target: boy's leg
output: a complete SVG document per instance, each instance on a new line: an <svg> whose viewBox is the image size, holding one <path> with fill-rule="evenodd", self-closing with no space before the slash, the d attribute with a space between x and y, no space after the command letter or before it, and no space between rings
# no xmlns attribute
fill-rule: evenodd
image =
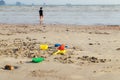
<svg viewBox="0 0 120 80"><path fill-rule="evenodd" d="M43 22L43 16L40 16L40 24L44 23Z"/></svg>

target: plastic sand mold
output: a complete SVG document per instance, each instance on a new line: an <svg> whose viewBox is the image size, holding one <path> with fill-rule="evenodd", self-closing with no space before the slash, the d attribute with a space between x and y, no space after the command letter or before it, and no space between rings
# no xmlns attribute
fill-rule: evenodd
<svg viewBox="0 0 120 80"><path fill-rule="evenodd" d="M40 44L40 49L43 50L47 50L48 49L48 45L46 44L42 44L41 46Z"/></svg>
<svg viewBox="0 0 120 80"><path fill-rule="evenodd" d="M53 46L58 47L62 45L58 43L57 43Z"/></svg>
<svg viewBox="0 0 120 80"><path fill-rule="evenodd" d="M44 58L40 57L36 58L32 58L32 62L37 63L44 61Z"/></svg>
<svg viewBox="0 0 120 80"><path fill-rule="evenodd" d="M56 52L52 54L54 55L61 54L65 54L66 52L66 50L59 50Z"/></svg>

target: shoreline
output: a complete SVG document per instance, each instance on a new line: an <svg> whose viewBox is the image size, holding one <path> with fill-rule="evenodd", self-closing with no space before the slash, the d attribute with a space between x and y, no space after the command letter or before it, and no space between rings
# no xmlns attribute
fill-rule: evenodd
<svg viewBox="0 0 120 80"><path fill-rule="evenodd" d="M42 24L43 25L61 25L74 26L101 26L99 27L104 26L112 27L116 26L114 27L119 27L120 25L116 25L112 24L114 25L110 24L112 25L106 24L90 24L92 25L88 24L87 25L75 24L65 24L59 23L61 24L55 23L46 23ZM29 24L23 23L10 23L12 24L8 23L0 23L0 25L40 25L41 26L41 24L39 23L30 23L32 24L28 23Z"/></svg>

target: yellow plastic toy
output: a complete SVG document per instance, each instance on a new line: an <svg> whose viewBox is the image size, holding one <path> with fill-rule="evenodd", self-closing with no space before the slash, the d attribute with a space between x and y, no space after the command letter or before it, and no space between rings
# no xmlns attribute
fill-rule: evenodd
<svg viewBox="0 0 120 80"><path fill-rule="evenodd" d="M61 54L65 54L66 52L66 50L59 50L56 52L52 54L54 55Z"/></svg>
<svg viewBox="0 0 120 80"><path fill-rule="evenodd" d="M46 44L42 44L41 46L40 44L40 49L43 50L47 50L48 49L48 45Z"/></svg>

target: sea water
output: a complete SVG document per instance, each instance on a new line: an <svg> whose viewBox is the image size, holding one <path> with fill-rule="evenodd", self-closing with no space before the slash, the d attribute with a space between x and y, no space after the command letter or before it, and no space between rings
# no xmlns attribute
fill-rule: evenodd
<svg viewBox="0 0 120 80"><path fill-rule="evenodd" d="M120 6L118 5L84 5L80 6L80 5L75 6L69 5L71 6L43 6L44 16L44 23L47 24L69 24L86 25L120 25ZM15 24L38 24L40 23L39 18L39 8L42 6L0 6L0 23Z"/></svg>

